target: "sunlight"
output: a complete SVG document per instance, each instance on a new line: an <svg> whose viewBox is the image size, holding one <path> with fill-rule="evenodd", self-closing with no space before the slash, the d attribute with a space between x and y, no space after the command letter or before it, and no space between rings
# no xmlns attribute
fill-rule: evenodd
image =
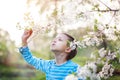
<svg viewBox="0 0 120 80"><path fill-rule="evenodd" d="M16 24L19 20L20 22L20 20L24 14L24 13L26 9L26 0L0 0L0 11L1 9L0 16L0 28L1 28L8 31L10 34L11 39L14 40L15 40L16 44L19 44L20 40L20 35L21 35L20 31L16 29Z"/></svg>

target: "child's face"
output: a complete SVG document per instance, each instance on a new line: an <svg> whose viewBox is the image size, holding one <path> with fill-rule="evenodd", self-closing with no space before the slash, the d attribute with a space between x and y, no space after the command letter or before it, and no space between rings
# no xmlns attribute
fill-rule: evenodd
<svg viewBox="0 0 120 80"><path fill-rule="evenodd" d="M61 52L61 53L66 51L64 50L68 48L67 44L68 40L68 37L64 34L60 33L62 34L59 34L55 37L51 43L51 47L50 45L52 51L55 52L56 51L57 52Z"/></svg>

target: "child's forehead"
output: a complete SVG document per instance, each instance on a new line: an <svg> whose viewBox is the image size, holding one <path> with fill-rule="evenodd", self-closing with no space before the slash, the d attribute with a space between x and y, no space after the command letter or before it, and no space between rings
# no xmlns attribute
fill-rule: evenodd
<svg viewBox="0 0 120 80"><path fill-rule="evenodd" d="M65 34L61 33L57 34L56 38L59 38L68 39L68 38Z"/></svg>

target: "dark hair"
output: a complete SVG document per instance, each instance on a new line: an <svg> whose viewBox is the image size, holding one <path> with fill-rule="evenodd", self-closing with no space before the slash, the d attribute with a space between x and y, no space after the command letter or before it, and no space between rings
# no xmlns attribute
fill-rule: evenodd
<svg viewBox="0 0 120 80"><path fill-rule="evenodd" d="M67 55L66 60L69 60L75 57L77 53L77 48L75 49L73 50ZM62 33L67 36L69 41L71 42L74 41L74 38L70 35L66 33ZM75 46L77 47L77 45ZM70 45L70 44L69 43L69 45Z"/></svg>

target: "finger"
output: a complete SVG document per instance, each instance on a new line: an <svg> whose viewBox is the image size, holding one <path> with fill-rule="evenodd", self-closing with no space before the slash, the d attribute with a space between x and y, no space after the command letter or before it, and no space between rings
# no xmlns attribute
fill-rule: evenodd
<svg viewBox="0 0 120 80"><path fill-rule="evenodd" d="M30 35L34 32L33 31L31 28L29 31Z"/></svg>

